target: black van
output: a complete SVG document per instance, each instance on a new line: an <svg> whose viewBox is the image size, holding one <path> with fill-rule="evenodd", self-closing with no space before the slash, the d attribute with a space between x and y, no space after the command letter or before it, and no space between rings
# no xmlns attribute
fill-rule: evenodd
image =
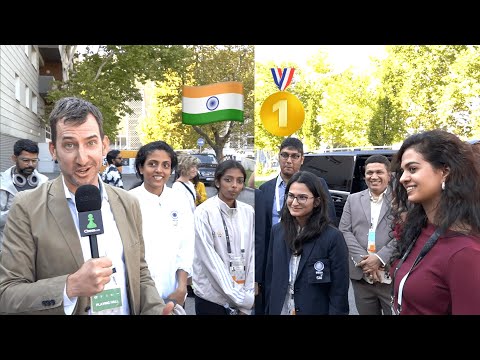
<svg viewBox="0 0 480 360"><path fill-rule="evenodd" d="M381 149L363 150L344 151L336 151L317 153L306 153L303 165L300 170L305 171L309 171L323 178L327 183L329 190L334 202L338 224L342 215L344 205L349 194L361 191L367 188L364 178L365 168L365 162L368 157L375 154L380 154L385 156L391 161L397 150L387 149Z"/></svg>

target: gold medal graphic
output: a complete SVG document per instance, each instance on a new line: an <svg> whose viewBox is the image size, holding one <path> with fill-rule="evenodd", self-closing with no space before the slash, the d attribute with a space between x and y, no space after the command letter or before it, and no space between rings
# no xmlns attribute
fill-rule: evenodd
<svg viewBox="0 0 480 360"><path fill-rule="evenodd" d="M294 95L285 91L284 90L291 84L295 70L294 68L271 68L273 79L280 91L269 96L263 103L260 112L260 117L265 129L272 134L278 136L288 136L296 132L303 124L305 113L303 106L299 99Z"/></svg>
<svg viewBox="0 0 480 360"><path fill-rule="evenodd" d="M288 136L294 133L302 126L305 115L304 107L298 98L292 94L284 91L280 91L269 96L263 103L260 112L260 117L266 130L272 134L278 136Z"/></svg>

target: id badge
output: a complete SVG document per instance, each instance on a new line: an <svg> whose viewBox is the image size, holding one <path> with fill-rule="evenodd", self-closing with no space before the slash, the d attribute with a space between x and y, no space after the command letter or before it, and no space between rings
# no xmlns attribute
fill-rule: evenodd
<svg viewBox="0 0 480 360"><path fill-rule="evenodd" d="M240 284L244 284L245 282L245 267L243 263L242 257L238 256L233 256L235 257L231 257L230 273L231 273L232 278L236 283Z"/></svg>
<svg viewBox="0 0 480 360"><path fill-rule="evenodd" d="M122 300L120 287L115 287L113 288L107 289L91 297L91 304L92 314L97 315L115 314L119 312L122 306Z"/></svg>
<svg viewBox="0 0 480 360"><path fill-rule="evenodd" d="M367 251L371 254L376 252L375 241L375 230L371 229L370 229L368 234L368 238Z"/></svg>

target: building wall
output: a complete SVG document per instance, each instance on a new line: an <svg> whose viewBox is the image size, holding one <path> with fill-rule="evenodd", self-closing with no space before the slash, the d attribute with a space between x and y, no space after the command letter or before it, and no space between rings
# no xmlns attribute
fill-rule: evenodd
<svg viewBox="0 0 480 360"><path fill-rule="evenodd" d="M13 150L13 143L20 138L27 138L37 142L45 142L45 128L39 118L44 115L44 101L38 92L39 51L37 45L0 45L0 168L0 172L12 165L11 158Z"/></svg>

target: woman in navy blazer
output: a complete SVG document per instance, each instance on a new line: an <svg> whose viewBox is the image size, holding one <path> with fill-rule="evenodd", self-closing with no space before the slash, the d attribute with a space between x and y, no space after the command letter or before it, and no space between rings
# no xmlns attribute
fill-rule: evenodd
<svg viewBox="0 0 480 360"><path fill-rule="evenodd" d="M326 315L330 314L349 315L348 293L349 283L348 250L342 233L336 228L329 224L327 212L327 197L317 176L307 171L300 171L292 176L286 187L285 194L286 204L283 208L280 222L272 227L265 274L266 314L275 315Z"/></svg>

